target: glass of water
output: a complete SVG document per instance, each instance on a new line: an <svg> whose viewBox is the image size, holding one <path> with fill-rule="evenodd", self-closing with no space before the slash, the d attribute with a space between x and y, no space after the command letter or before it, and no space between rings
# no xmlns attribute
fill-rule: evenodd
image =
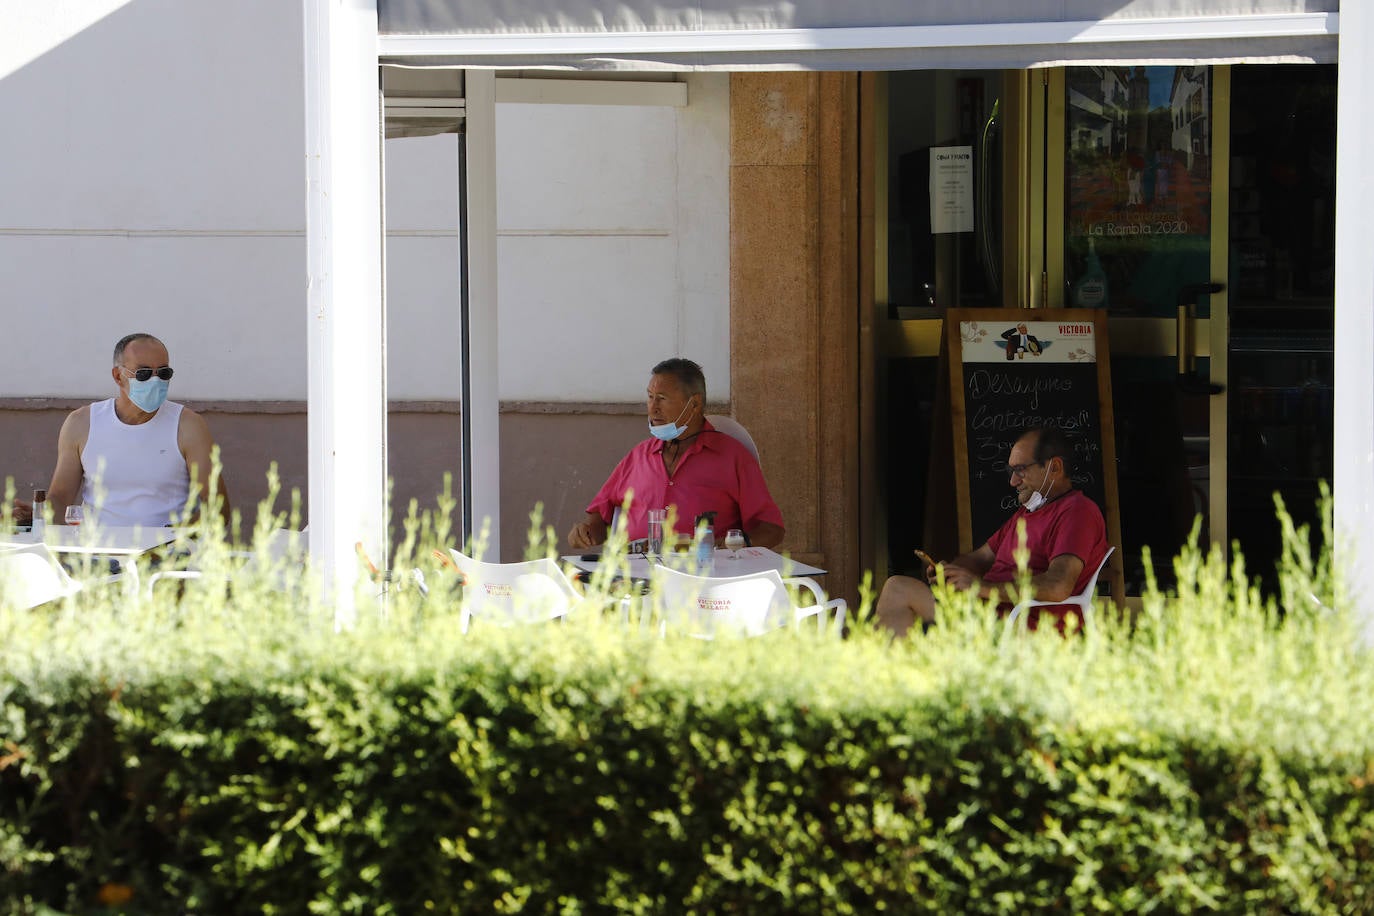
<svg viewBox="0 0 1374 916"><path fill-rule="evenodd" d="M661 556L663 547L664 527L667 513L666 509L652 509L648 511L647 534L648 545L647 550L648 556Z"/></svg>

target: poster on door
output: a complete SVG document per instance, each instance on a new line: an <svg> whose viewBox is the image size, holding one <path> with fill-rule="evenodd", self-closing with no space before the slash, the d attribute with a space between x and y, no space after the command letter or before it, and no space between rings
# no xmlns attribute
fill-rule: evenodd
<svg viewBox="0 0 1374 916"><path fill-rule="evenodd" d="M1065 247L1069 305L1099 307L1113 306L1139 314L1170 314L1179 288L1208 276L1212 164L1211 68L1204 65L1182 66L1078 67L1066 69Z"/></svg>

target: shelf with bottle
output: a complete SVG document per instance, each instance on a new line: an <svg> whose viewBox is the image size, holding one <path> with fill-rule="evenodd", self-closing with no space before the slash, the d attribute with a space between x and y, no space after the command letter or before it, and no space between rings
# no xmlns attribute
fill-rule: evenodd
<svg viewBox="0 0 1374 916"><path fill-rule="evenodd" d="M1106 308L1109 303L1109 288L1107 275L1096 252L1093 237L1087 239L1088 246L1083 273L1073 282L1070 300L1073 306L1088 308Z"/></svg>

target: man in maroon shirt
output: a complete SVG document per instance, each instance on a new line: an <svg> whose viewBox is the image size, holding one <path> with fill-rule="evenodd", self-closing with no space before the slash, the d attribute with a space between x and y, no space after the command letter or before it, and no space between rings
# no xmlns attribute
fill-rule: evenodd
<svg viewBox="0 0 1374 916"><path fill-rule="evenodd" d="M997 597L1004 613L1018 600L1015 553L1018 546L1018 525L1024 520L1033 598L1058 602L1082 591L1108 549L1103 516L1095 502L1073 487L1070 477L1071 447L1058 428L1029 428L1014 444L1008 459L1009 484L1016 489L1019 509L985 544L942 565L946 582L961 590L976 590L980 598ZM884 585L876 605L878 624L901 636L919 619L927 624L934 620L934 597L927 584L909 576L892 576ZM1064 613L1076 613L1074 606L1044 607L1035 610L1056 617L1062 626ZM927 581L935 579L935 566L926 567Z"/></svg>
<svg viewBox="0 0 1374 916"><path fill-rule="evenodd" d="M581 550L603 543L614 511L633 493L627 516L627 531L631 541L647 535L647 514L650 509L674 509L678 533L688 534L695 518L707 512L715 512L714 524L718 540L729 528L741 528L755 546L776 547L784 537L783 519L767 488L757 460L741 443L711 426L704 418L706 391L704 375L699 365L689 359L673 358L654 366L647 390L647 413L651 437L635 446L617 466L587 508L585 519L572 528L567 537L571 548Z"/></svg>

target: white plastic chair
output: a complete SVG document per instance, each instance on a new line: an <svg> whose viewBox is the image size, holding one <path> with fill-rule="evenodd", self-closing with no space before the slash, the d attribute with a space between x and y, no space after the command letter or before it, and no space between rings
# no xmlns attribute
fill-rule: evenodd
<svg viewBox="0 0 1374 916"><path fill-rule="evenodd" d="M740 577L714 577L700 576L657 565L652 572L651 589L662 613L665 628L670 621L683 626L690 635L709 640L722 631L753 637L791 625L799 628L805 619L815 617L819 633L842 634L847 607L844 599L827 599L825 594L813 580L806 578L783 578L773 570ZM815 604L798 606L793 602L788 586L806 589L814 596Z"/></svg>
<svg viewBox="0 0 1374 916"><path fill-rule="evenodd" d="M16 609L27 609L72 595L81 590L82 585L70 577L42 543L4 549L0 554L0 603Z"/></svg>
<svg viewBox="0 0 1374 916"><path fill-rule="evenodd" d="M296 531L288 529L272 529L266 542L265 567L260 561L259 555L255 549L230 549L227 555L236 562L236 568L227 572L226 581L249 576L270 576L273 591L285 592L297 578L287 572L292 567L303 567L306 562L306 530ZM202 580L206 573L199 566L199 556L194 552L186 569L161 570L151 575L145 589L150 597L159 582Z"/></svg>
<svg viewBox="0 0 1374 916"><path fill-rule="evenodd" d="M1092 617L1093 613L1092 603L1095 597L1097 580L1115 549L1109 546L1097 568L1083 590L1079 593L1063 600L1057 601L1029 599L1015 606L1006 616L1005 631L1010 632L1024 612L1033 607L1064 605L1074 605L1079 608L1084 627L1088 627L1093 621Z"/></svg>
<svg viewBox="0 0 1374 916"><path fill-rule="evenodd" d="M758 449L752 437L745 427L733 418L725 415L706 415L705 419L718 431L725 434L738 441L750 452L761 467L761 461Z"/></svg>
<svg viewBox="0 0 1374 916"><path fill-rule="evenodd" d="M547 558L517 563L490 563L474 560L454 548L448 551L463 580L462 631L466 633L474 617L506 625L518 623L537 623L562 617L568 614L580 598L561 568L552 560Z"/></svg>

